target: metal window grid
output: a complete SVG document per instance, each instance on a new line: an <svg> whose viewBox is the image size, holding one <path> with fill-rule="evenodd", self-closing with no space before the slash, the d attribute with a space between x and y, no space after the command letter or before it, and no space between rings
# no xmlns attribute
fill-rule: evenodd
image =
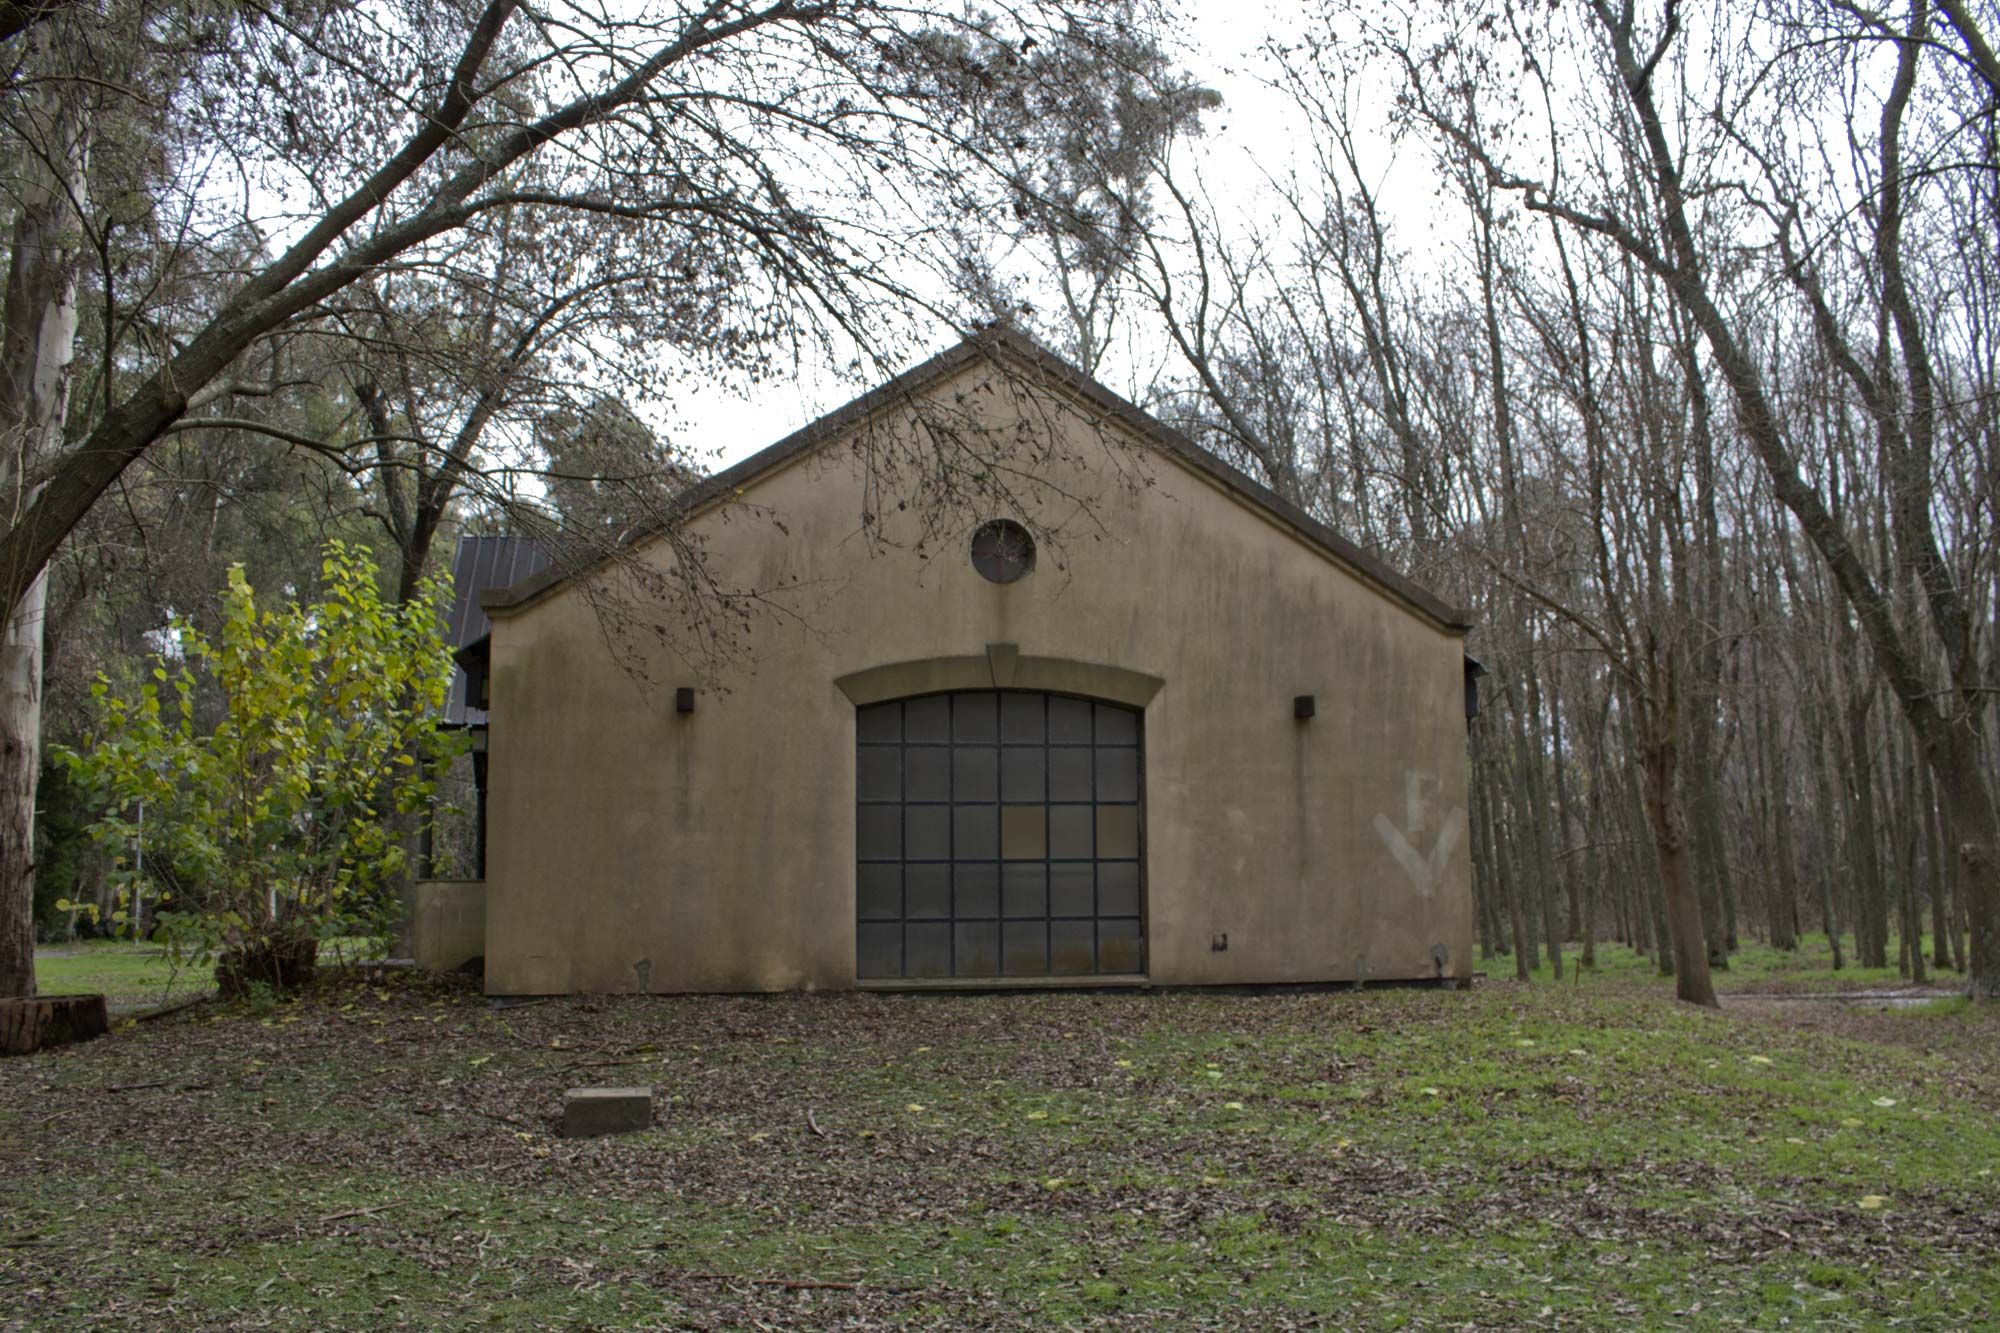
<svg viewBox="0 0 2000 1333"><path fill-rule="evenodd" d="M1025 691L963 691L866 705L857 712L857 948L860 979L962 978L1143 973L1144 967L1143 715L1136 709L1072 696ZM1010 886L1031 887L1039 876L1039 911L1010 896ZM1088 907L1075 893L1088 876ZM927 900L913 910L913 886ZM1077 786L1079 761L1089 776ZM1058 781L1058 758L1069 771Z"/></svg>

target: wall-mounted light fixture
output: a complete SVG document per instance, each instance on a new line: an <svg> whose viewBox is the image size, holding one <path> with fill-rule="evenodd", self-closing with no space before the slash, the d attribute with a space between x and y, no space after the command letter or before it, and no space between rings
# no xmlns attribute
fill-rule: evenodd
<svg viewBox="0 0 2000 1333"><path fill-rule="evenodd" d="M675 697L675 709L678 714L689 714L693 712L695 707L695 691L693 687L683 686L676 688Z"/></svg>
<svg viewBox="0 0 2000 1333"><path fill-rule="evenodd" d="M1316 717L1316 696L1312 694L1305 694L1294 697L1294 717L1298 720L1307 720Z"/></svg>

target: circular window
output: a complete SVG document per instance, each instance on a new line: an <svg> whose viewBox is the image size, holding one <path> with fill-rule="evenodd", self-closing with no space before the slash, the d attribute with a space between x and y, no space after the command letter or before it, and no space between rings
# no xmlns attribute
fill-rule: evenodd
<svg viewBox="0 0 2000 1333"><path fill-rule="evenodd" d="M1035 563L1035 547L1031 534L1020 524L1010 519L995 519L982 524L974 533L971 545L971 560L976 571L989 581L1004 584L1013 582L1033 571Z"/></svg>

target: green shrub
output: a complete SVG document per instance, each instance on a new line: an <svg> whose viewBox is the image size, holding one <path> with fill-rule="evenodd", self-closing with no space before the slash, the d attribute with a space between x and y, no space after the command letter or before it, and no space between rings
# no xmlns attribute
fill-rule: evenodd
<svg viewBox="0 0 2000 1333"><path fill-rule="evenodd" d="M134 846L143 802L146 857L170 865L173 888L151 904L156 936L176 959L221 957L218 979L227 991L247 991L253 981L289 990L310 976L318 942L334 936L384 933L395 926L395 882L405 869L407 843L425 819L439 778L464 742L435 724L451 682L452 658L441 637L447 582L430 579L416 599L399 606L381 600L377 567L367 549L333 542L325 549L323 601L260 608L240 565L230 570L220 630L212 641L186 622L173 626L174 659L161 658L135 698L120 698L102 678L93 686L94 723L84 744L56 752L97 816L90 835L112 851L121 904L113 919L126 929L136 870L125 853ZM219 702L221 719L211 728L198 724L198 700Z"/></svg>

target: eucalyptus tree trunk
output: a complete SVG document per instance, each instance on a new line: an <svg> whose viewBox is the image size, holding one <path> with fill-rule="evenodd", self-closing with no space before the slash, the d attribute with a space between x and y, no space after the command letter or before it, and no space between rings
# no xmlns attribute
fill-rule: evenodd
<svg viewBox="0 0 2000 1333"><path fill-rule="evenodd" d="M3 333L0 340L0 496L5 496L10 526L18 522L39 491L33 471L60 441L72 379L78 321L76 293L81 244L71 199L82 197L89 131L63 84L52 82L37 90L13 93L11 109L30 139L10 167L17 206L8 265ZM23 589L7 609L4 633L0 633L0 997L34 995L34 811L40 757L46 576L44 568L6 571L8 584Z"/></svg>

